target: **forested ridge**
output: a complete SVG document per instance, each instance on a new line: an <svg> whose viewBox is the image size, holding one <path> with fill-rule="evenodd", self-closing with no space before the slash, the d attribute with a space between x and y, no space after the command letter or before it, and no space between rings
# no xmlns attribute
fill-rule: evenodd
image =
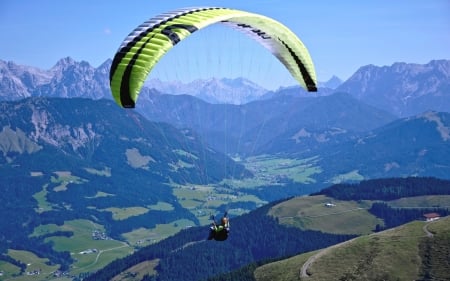
<svg viewBox="0 0 450 281"><path fill-rule="evenodd" d="M229 239L224 242L206 241L208 227L191 228L158 243L144 248L132 255L115 261L103 269L93 274L85 280L109 280L133 265L147 260L160 259L159 264L156 268L158 275L154 276L147 276L142 280L187 280L202 280L238 269L245 265L265 260L290 256L329 246L352 238L352 235L340 235L328 234L316 231L303 231L297 228L280 225L275 218L266 215L269 208L278 202L274 202L240 217L230 219L232 227ZM192 242L196 243L183 248L183 246Z"/></svg>
<svg viewBox="0 0 450 281"><path fill-rule="evenodd" d="M437 213L441 216L445 216L449 215L449 211L448 207L422 208L394 208L383 202L374 203L368 211L373 214L379 218L382 218L384 222L384 226L377 225L375 231L379 231L395 227L414 220L419 220L424 219L424 214L429 213Z"/></svg>
<svg viewBox="0 0 450 281"><path fill-rule="evenodd" d="M425 195L450 195L450 181L431 177L409 177L405 178L388 178L367 180L356 183L346 183L336 184L310 195L325 195L336 199L345 200L382 200L386 201L393 200L405 197L409 197Z"/></svg>
<svg viewBox="0 0 450 281"><path fill-rule="evenodd" d="M379 200L384 202L374 202L368 211L379 218L382 218L385 226L377 225L375 230L380 231L386 229L395 227L413 220L418 220L423 219L423 214L435 212L443 216L449 215L448 207L412 208L397 208L389 206L386 202L406 197L410 197L426 195L450 195L450 181L431 177L409 177L405 178L395 178L375 179L363 181L356 183L350 183L336 184L311 195L326 195L333 198L341 200Z"/></svg>

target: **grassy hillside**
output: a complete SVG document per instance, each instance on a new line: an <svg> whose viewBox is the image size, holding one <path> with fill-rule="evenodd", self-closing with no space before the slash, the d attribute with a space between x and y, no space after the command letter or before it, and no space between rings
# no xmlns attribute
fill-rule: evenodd
<svg viewBox="0 0 450 281"><path fill-rule="evenodd" d="M337 200L333 198L321 195L309 196L297 197L274 206L269 212L269 215L277 217L282 224L289 224L304 229L317 230L328 233L351 234L366 234L371 233L374 229L376 224L384 223L366 210L371 207L371 201L347 201Z"/></svg>
<svg viewBox="0 0 450 281"><path fill-rule="evenodd" d="M427 227L428 231L433 235L432 239L423 239L419 246L420 250L420 255L422 260L422 264L420 277L426 280L446 280L450 279L450 219L446 218L446 220L430 224Z"/></svg>
<svg viewBox="0 0 450 281"><path fill-rule="evenodd" d="M300 255L284 260L259 267L254 273L256 280L261 281L269 280L273 281L280 280L306 280L310 281L321 280L416 280L423 277L436 278L426 280L444 280L450 276L450 270L448 266L448 258L450 251L449 235L450 227L450 217L446 217L431 223L415 221L393 229L374 234L362 236L320 251ZM431 238L426 232L427 228L433 234Z"/></svg>

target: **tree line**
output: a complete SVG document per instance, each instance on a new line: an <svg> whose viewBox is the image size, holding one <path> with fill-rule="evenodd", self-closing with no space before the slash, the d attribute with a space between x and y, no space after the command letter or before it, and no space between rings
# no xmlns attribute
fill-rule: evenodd
<svg viewBox="0 0 450 281"><path fill-rule="evenodd" d="M356 183L346 183L336 184L310 195L324 195L341 200L382 200L386 201L393 200L405 197L409 197L425 195L450 195L450 181L431 177L408 177L404 178L388 178L367 180Z"/></svg>
<svg viewBox="0 0 450 281"><path fill-rule="evenodd" d="M369 212L379 218L383 219L385 226L377 225L375 231L379 231L395 227L406 223L415 220L423 220L426 213L437 213L441 216L445 216L449 215L449 208L395 208L390 206L384 202L378 202L373 204L369 210Z"/></svg>

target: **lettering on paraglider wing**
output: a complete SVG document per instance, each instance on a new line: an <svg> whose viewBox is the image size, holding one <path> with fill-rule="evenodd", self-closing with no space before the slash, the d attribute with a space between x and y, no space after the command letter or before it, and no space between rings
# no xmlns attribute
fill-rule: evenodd
<svg viewBox="0 0 450 281"><path fill-rule="evenodd" d="M253 27L247 24L237 24L237 26L244 28L251 28Z"/></svg>
<svg viewBox="0 0 450 281"><path fill-rule="evenodd" d="M192 25L182 24L172 24L174 25L170 25L161 30L161 34L162 34L168 37L171 41L173 45L175 45L181 40L179 36L174 30L175 29L184 29L190 32L191 34L198 30L198 28Z"/></svg>
<svg viewBox="0 0 450 281"><path fill-rule="evenodd" d="M271 37L265 33L265 32L258 29L252 29L252 32L256 33L258 36L264 39L271 39Z"/></svg>
<svg viewBox="0 0 450 281"><path fill-rule="evenodd" d="M259 29L252 29L254 28L250 25L241 23L236 25L239 27L245 29L251 29L251 31L263 39L271 39L271 36L267 35L267 33Z"/></svg>

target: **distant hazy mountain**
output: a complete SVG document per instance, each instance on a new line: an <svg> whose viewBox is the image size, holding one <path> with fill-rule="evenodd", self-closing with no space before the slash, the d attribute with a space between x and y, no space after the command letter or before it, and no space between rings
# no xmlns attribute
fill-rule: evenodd
<svg viewBox="0 0 450 281"><path fill-rule="evenodd" d="M392 121L394 117L388 113L362 103L346 94L341 93L317 98L306 98L289 95L277 95L269 100L262 100L240 105L210 104L191 96L155 95L146 95L136 109L150 120L167 122L181 128L190 128L197 132L214 148L227 153L238 153L243 155L269 153L294 153L307 149L312 150L327 142L336 142L340 136L353 132L360 132L370 130Z"/></svg>
<svg viewBox="0 0 450 281"><path fill-rule="evenodd" d="M163 82L158 79L151 79L146 83L146 87L153 88L162 93L175 95L184 94L194 96L212 104L243 104L258 99L269 91L256 84L246 79L242 78L229 79L225 78L223 79L211 78L209 79L199 79L189 83L175 82Z"/></svg>
<svg viewBox="0 0 450 281"><path fill-rule="evenodd" d="M247 139L258 139L260 145L256 147L255 153L284 153L297 154L312 151L317 151L320 147L329 145L335 143L342 143L345 139L353 137L356 134L374 129L393 121L395 117L389 113L363 103L357 100L345 93L336 93L331 95L314 98L293 98L285 102L290 106L275 118L270 118L264 125L252 134L247 133Z"/></svg>
<svg viewBox="0 0 450 281"><path fill-rule="evenodd" d="M324 82L319 82L318 84L319 88L324 88L335 89L339 87L343 82L340 78L336 76L332 76L328 81Z"/></svg>
<svg viewBox="0 0 450 281"><path fill-rule="evenodd" d="M326 82L318 82L318 88L317 92L309 92L299 85L295 85L286 87L281 87L275 91L269 91L259 99L261 100L265 100L279 97L280 96L304 97L316 97L327 96L335 92L335 90L338 86L342 84L342 81L338 77L334 76Z"/></svg>
<svg viewBox="0 0 450 281"><path fill-rule="evenodd" d="M450 112L450 60L434 60L426 64L394 63L393 65L380 67L372 65L363 66L337 89L339 91L347 92L363 102L388 111L398 116L403 117L418 114L430 110Z"/></svg>
<svg viewBox="0 0 450 281"><path fill-rule="evenodd" d="M240 78L230 79L226 78L220 79L215 78L205 79L199 79L189 83L184 83L175 81L169 82L164 82L158 79L151 79L146 82L146 87L153 88L159 92L166 94L177 95L184 94L193 96L201 99L209 103L216 104L232 104L239 105L261 99L268 99L280 94L291 94L295 96L304 96L306 97L327 95L331 93L333 89L337 88L342 82L338 77L334 76L325 82L319 82L319 92L313 94L306 92L302 87L298 86L285 87L281 88L276 91L270 91L265 89L251 81L244 78Z"/></svg>

